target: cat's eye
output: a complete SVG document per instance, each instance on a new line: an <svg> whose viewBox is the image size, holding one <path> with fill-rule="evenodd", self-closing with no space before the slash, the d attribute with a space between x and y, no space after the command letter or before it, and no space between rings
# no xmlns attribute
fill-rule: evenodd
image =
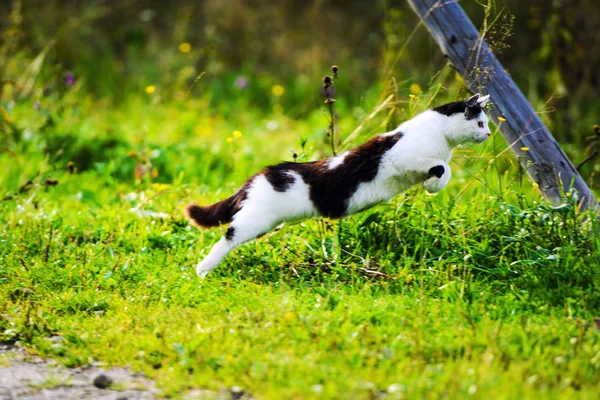
<svg viewBox="0 0 600 400"><path fill-rule="evenodd" d="M484 126L484 125L483 121L478 121L478 126L479 128L483 128Z"/></svg>

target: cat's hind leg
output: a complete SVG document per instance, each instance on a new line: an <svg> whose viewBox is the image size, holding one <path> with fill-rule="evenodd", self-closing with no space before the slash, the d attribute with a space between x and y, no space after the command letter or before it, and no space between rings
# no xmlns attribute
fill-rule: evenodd
<svg viewBox="0 0 600 400"><path fill-rule="evenodd" d="M197 264L196 268L196 272L199 277L203 278L219 264L229 253L233 248L227 240L224 235L211 249L208 255L201 261Z"/></svg>
<svg viewBox="0 0 600 400"><path fill-rule="evenodd" d="M225 235L213 247L206 258L198 264L196 270L198 275L202 277L215 268L227 255L233 249L270 231L282 222L303 219L315 215L316 211L310 199L309 187L302 179L300 175L292 171L283 169L274 171L268 170L263 174L256 176L241 209L233 216L232 221Z"/></svg>
<svg viewBox="0 0 600 400"><path fill-rule="evenodd" d="M245 207L237 214L236 214L233 221L227 230L225 235L216 243L205 258L197 264L196 271L197 275L203 278L211 271L228 255L230 251L244 243L254 239L268 232L283 221L273 213L269 213L262 210L253 209L249 207Z"/></svg>

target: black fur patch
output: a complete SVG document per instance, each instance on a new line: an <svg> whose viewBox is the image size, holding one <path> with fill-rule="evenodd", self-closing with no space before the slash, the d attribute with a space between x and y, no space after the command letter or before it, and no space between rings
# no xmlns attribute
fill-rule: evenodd
<svg viewBox="0 0 600 400"><path fill-rule="evenodd" d="M227 230L225 236L225 237L227 241L231 241L233 238L235 234L235 228L230 226Z"/></svg>
<svg viewBox="0 0 600 400"><path fill-rule="evenodd" d="M429 176L435 176L438 178L442 178L440 177L444 174L445 170L444 166L440 165L438 165L433 167L428 171Z"/></svg>
<svg viewBox="0 0 600 400"><path fill-rule="evenodd" d="M224 200L208 206L201 206L194 204L190 204L186 207L185 212L186 216L193 221L194 224L200 227L214 227L231 222L232 218L241 208L241 204L247 197L247 191L255 176L251 176L244 184L234 195Z"/></svg>
<svg viewBox="0 0 600 400"><path fill-rule="evenodd" d="M273 187L275 191L280 192L284 192L294 183L295 179L289 173L290 169L288 168L282 167L282 163L278 165L272 166L267 167L263 172L265 176L268 181Z"/></svg>
<svg viewBox="0 0 600 400"><path fill-rule="evenodd" d="M456 114L464 114L467 120L471 120L477 118L480 114L483 111L481 107L477 106L472 107L468 107L464 101L454 102L448 103L432 109L434 111L447 116L452 116Z"/></svg>
<svg viewBox="0 0 600 400"><path fill-rule="evenodd" d="M276 191L285 191L294 180L285 172L290 171L296 171L310 188L309 196L315 207L321 215L333 218L339 218L346 215L349 199L356 191L360 183L370 182L375 178L379 170L381 159L385 153L393 147L402 136L401 132L387 136L378 136L349 152L341 165L333 169L328 169L329 159L306 163L300 163L288 162L268 167L263 171ZM280 178L287 175L291 181ZM281 187L285 190L277 190Z"/></svg>

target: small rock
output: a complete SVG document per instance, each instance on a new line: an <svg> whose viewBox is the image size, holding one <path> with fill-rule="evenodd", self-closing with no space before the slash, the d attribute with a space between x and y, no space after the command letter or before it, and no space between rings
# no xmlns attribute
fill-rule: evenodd
<svg viewBox="0 0 600 400"><path fill-rule="evenodd" d="M109 387L113 382L111 378L107 375L102 373L97 376L96 377L93 382L94 386L100 389L105 389Z"/></svg>
<svg viewBox="0 0 600 400"><path fill-rule="evenodd" d="M44 338L45 341L47 341L55 343L62 343L64 342L64 338L62 336L58 336L57 335L53 336Z"/></svg>
<svg viewBox="0 0 600 400"><path fill-rule="evenodd" d="M230 391L231 393L231 400L240 400L245 394L245 392L239 387L235 386L233 387L232 387Z"/></svg>
<svg viewBox="0 0 600 400"><path fill-rule="evenodd" d="M29 298L33 296L34 292L30 289L21 287L14 290L11 295L11 299L14 300Z"/></svg>

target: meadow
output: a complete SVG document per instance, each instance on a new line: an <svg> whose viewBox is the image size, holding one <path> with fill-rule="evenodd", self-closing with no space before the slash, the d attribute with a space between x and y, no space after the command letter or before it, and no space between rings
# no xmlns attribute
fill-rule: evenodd
<svg viewBox="0 0 600 400"><path fill-rule="evenodd" d="M33 77L29 94L5 87L1 111L0 198L0 341L22 344L30 353L52 358L69 367L99 363L129 367L153 379L164 397L183 398L194 389L208 389L206 396L236 387L257 399L305 398L334 399L467 398L592 399L600 397L600 227L596 217L578 208L577 192L566 192L562 206L549 205L531 183L497 130L486 143L457 150L452 165L454 175L448 187L434 197L417 186L391 201L340 221L317 219L288 225L236 250L206 279L196 277L194 267L226 229L200 230L191 226L181 211L188 202L211 203L231 195L250 174L281 160L302 162L330 156L329 114L319 93L322 82L298 75L284 78L231 71L216 79L199 71L178 69L167 85L150 73L125 82L120 100L97 95L89 87L101 84L90 76L70 75L30 57L34 70L23 68L23 84ZM408 73L377 81L357 92L342 64L336 87L336 149L351 148L423 110L466 95L460 78L447 66L430 79L417 81ZM181 61L194 48L187 42L176 45L172 57ZM6 70L18 70L23 57ZM63 342L45 340L55 335ZM327 74L330 63L319 67Z"/></svg>

